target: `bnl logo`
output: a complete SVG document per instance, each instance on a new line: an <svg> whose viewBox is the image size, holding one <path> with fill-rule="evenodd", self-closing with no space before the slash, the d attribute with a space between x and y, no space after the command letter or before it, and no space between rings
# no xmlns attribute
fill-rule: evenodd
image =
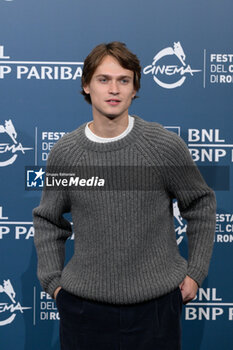
<svg viewBox="0 0 233 350"><path fill-rule="evenodd" d="M26 174L26 188L42 188L44 185L44 177L45 171L43 171L42 166L38 171L38 167L35 168L37 169L27 169Z"/></svg>

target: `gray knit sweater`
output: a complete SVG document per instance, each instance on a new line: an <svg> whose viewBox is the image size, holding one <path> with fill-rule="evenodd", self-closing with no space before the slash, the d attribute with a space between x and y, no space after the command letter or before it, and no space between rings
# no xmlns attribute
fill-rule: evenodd
<svg viewBox="0 0 233 350"><path fill-rule="evenodd" d="M51 150L47 162L47 169L60 166L67 170L82 167L102 166L103 174L107 168L124 169L125 179L132 174L132 169L152 169L155 187L140 186L140 183L130 188L117 186L97 189L85 186L80 189L71 187L55 188L44 187L40 203L33 211L35 234L34 240L38 257L38 277L44 290L52 296L58 285L78 296L99 301L116 304L128 304L141 302L163 295L176 288L187 275L194 279L200 287L207 274L214 241L216 202L213 190L208 187L191 157L185 142L176 134L165 129L159 123L146 121L136 115L133 129L123 138L114 142L104 143L94 142L87 138L84 131L86 123L60 139ZM176 241L172 205L172 198L177 199L181 215L187 221L188 253L188 261L181 256ZM71 211L74 236L74 254L65 267L65 240L72 234L72 226L63 214ZM148 177L136 176L138 181L142 183L148 181Z"/></svg>

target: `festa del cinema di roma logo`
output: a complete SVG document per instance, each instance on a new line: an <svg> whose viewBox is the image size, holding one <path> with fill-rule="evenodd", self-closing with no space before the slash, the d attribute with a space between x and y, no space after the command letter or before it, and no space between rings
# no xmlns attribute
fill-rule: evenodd
<svg viewBox="0 0 233 350"><path fill-rule="evenodd" d="M8 166L9 165L14 163L18 156L17 152L21 152L25 155L25 151L34 149L32 148L25 148L21 143L17 141L17 133L11 119L7 120L5 120L5 124L0 126L0 167ZM5 135L5 141L7 142L2 142Z"/></svg>
<svg viewBox="0 0 233 350"><path fill-rule="evenodd" d="M151 73L155 82L160 86L167 89L171 89L179 87L184 83L188 74L193 76L193 73L200 72L202 70L196 70L192 69L190 65L185 63L186 56L180 42L174 42L173 47L168 47L163 49L154 56L152 64L147 66L143 70L143 74L147 74ZM171 65L165 64L159 65L159 61L168 56L174 56L174 58L178 58L180 65ZM177 77L176 81L169 82L163 81L163 78L166 77L165 81L167 79L172 76Z"/></svg>
<svg viewBox="0 0 233 350"><path fill-rule="evenodd" d="M1 302L0 303L0 326L4 326L13 322L17 314L17 312L23 313L25 309L31 309L31 307L22 307L20 303L15 301L16 294L12 285L9 279L3 281L3 285L0 285L0 293L1 301L2 301L3 297L1 296L5 296L5 302Z"/></svg>

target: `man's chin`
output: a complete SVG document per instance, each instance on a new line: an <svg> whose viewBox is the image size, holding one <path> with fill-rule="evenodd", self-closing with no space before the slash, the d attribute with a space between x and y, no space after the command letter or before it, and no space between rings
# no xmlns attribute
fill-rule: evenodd
<svg viewBox="0 0 233 350"><path fill-rule="evenodd" d="M107 114L106 112L105 117L107 117L109 119L114 119L118 117L120 115L118 114Z"/></svg>
<svg viewBox="0 0 233 350"><path fill-rule="evenodd" d="M106 117L110 119L114 119L117 118L118 115L106 115Z"/></svg>

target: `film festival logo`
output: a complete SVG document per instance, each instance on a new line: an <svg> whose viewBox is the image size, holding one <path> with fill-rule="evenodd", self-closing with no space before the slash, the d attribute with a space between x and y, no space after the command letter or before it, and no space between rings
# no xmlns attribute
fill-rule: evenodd
<svg viewBox="0 0 233 350"><path fill-rule="evenodd" d="M1 141L6 141L1 143L0 144L0 167L4 167L12 164L16 161L19 152L25 154L25 151L34 149L32 148L24 147L21 143L17 141L17 133L11 119L7 120L5 120L5 124L4 125L0 125L0 133Z"/></svg>
<svg viewBox="0 0 233 350"><path fill-rule="evenodd" d="M193 76L193 73L201 72L201 70L196 70L192 69L190 65L185 63L186 56L180 42L174 42L173 47L168 47L163 49L154 56L152 64L147 66L142 70L145 75L151 73L155 82L160 86L167 89L173 89L181 86L185 82L187 75ZM172 61L176 63L178 58L179 65L173 64L159 64L169 58L169 56L172 56Z"/></svg>
<svg viewBox="0 0 233 350"><path fill-rule="evenodd" d="M6 302L0 302L0 326L4 326L9 324L13 322L17 314L17 312L24 313L24 310L29 309L31 309L31 307L22 307L20 303L15 301L16 294L12 285L9 279L3 281L3 285L0 285L1 300L5 298Z"/></svg>

